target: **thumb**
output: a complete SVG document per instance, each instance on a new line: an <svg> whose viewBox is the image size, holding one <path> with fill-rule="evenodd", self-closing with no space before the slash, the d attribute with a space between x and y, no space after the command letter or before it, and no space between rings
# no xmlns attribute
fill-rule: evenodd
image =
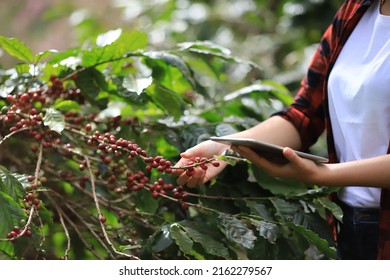
<svg viewBox="0 0 390 280"><path fill-rule="evenodd" d="M299 157L291 148L287 147L286 146L283 150L283 154L285 158L289 160L291 162L296 162L299 158Z"/></svg>
<svg viewBox="0 0 390 280"><path fill-rule="evenodd" d="M195 147L191 147L193 148L190 148L180 154L181 157L183 158L190 159L196 156L195 153Z"/></svg>

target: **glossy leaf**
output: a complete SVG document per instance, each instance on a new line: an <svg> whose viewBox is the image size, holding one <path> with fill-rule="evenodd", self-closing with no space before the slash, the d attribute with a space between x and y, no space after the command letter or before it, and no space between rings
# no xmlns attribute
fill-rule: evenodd
<svg viewBox="0 0 390 280"><path fill-rule="evenodd" d="M24 193L24 190L22 185L17 178L7 170L4 166L0 165L0 191L8 195L15 201L19 201L22 197Z"/></svg>
<svg viewBox="0 0 390 280"><path fill-rule="evenodd" d="M16 38L7 38L3 36L0 36L0 46L9 54L27 63L34 63L34 56L30 48L27 47L23 42Z"/></svg>
<svg viewBox="0 0 390 280"><path fill-rule="evenodd" d="M274 244L276 241L280 233L280 229L279 228L276 224L264 221L260 221L257 225L257 228L259 232L260 236L264 237L266 239L271 243Z"/></svg>
<svg viewBox="0 0 390 280"><path fill-rule="evenodd" d="M202 233L196 229L191 227L183 227L183 228L190 238L194 241L201 244L205 251L209 254L229 259L229 254L228 250L224 245L224 244L214 239L210 236L206 234Z"/></svg>
<svg viewBox="0 0 390 280"><path fill-rule="evenodd" d="M61 112L53 108L48 108L43 119L44 123L44 125L49 127L51 130L55 131L60 134L64 130L65 126L65 121L64 117Z"/></svg>
<svg viewBox="0 0 390 280"><path fill-rule="evenodd" d="M160 84L154 83L146 89L147 94L148 94L156 105L163 110L169 115L173 116L176 120L180 117L182 113L183 103L182 99L174 92L165 87Z"/></svg>
<svg viewBox="0 0 390 280"><path fill-rule="evenodd" d="M252 230L247 227L242 221L231 215L223 214L222 213L219 215L220 225L222 230L228 240L234 243L247 249L253 249L255 240L257 239Z"/></svg>
<svg viewBox="0 0 390 280"><path fill-rule="evenodd" d="M343 218L343 212L341 208L335 203L329 200L329 199L325 197L321 197L315 200L317 202L332 213L335 217L335 218L341 222L342 222Z"/></svg>
<svg viewBox="0 0 390 280"><path fill-rule="evenodd" d="M177 224L172 224L170 227L170 231L171 235L182 252L188 255L192 254L193 245L193 241L191 239L183 229Z"/></svg>
<svg viewBox="0 0 390 280"><path fill-rule="evenodd" d="M286 223L286 224L289 228L303 236L309 243L314 245L315 246L322 252L328 256L333 259L337 259L336 249L333 247L331 247L327 240L320 238L319 235L312 231L307 229L303 226L301 225L297 225L293 223L289 222L290 223Z"/></svg>
<svg viewBox="0 0 390 280"><path fill-rule="evenodd" d="M37 53L34 57L34 62L36 63L40 62L45 59L54 54L58 53L58 51L56 50L46 50L48 51L44 51Z"/></svg>
<svg viewBox="0 0 390 280"><path fill-rule="evenodd" d="M20 221L25 218L25 214L17 202L10 196L0 190L0 235L2 238L6 237L9 232L14 228L12 227L19 225ZM9 256L13 256L13 246L9 244L11 243L6 241L0 241L0 250Z"/></svg>
<svg viewBox="0 0 390 280"><path fill-rule="evenodd" d="M259 168L253 166L252 169L254 175L261 187L268 190L276 195L288 197L293 197L297 194L307 191L308 187L306 184L296 181L284 179L277 178L271 176L263 170Z"/></svg>
<svg viewBox="0 0 390 280"><path fill-rule="evenodd" d="M53 108L58 110L67 111L73 111L77 112L80 111L80 105L76 101L70 100L62 100L64 101L56 102L53 106Z"/></svg>

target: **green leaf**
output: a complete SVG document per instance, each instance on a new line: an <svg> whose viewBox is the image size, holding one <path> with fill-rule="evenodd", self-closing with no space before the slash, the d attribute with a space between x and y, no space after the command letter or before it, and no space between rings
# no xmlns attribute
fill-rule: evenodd
<svg viewBox="0 0 390 280"><path fill-rule="evenodd" d="M270 243L275 244L276 241L280 233L279 227L276 224L264 221L260 221L257 225L257 228L259 232L260 236L261 236L268 240Z"/></svg>
<svg viewBox="0 0 390 280"><path fill-rule="evenodd" d="M238 131L235 127L230 124L225 123L221 123L217 125L215 129L216 136L224 136L238 132Z"/></svg>
<svg viewBox="0 0 390 280"><path fill-rule="evenodd" d="M329 257L333 259L337 258L336 250L334 247L330 247L330 246L327 240L320 238L319 235L312 231L307 229L303 226L294 224L294 223L289 222L285 225L289 227L289 228L303 236L310 244L312 244L317 247L318 250L325 254Z"/></svg>
<svg viewBox="0 0 390 280"><path fill-rule="evenodd" d="M43 119L44 123L44 125L49 127L51 130L55 131L60 134L64 130L65 126L65 121L64 117L61 112L53 108L48 108Z"/></svg>
<svg viewBox="0 0 390 280"><path fill-rule="evenodd" d="M252 214L259 216L263 219L265 220L272 221L273 219L272 215L267 209L265 205L256 201L246 201L246 206L250 209Z"/></svg>
<svg viewBox="0 0 390 280"><path fill-rule="evenodd" d="M275 96L286 105L290 105L292 103L293 99L293 97L288 89L283 85L274 81L270 80L263 80L262 83L264 85L270 85L272 88L273 86L272 93Z"/></svg>
<svg viewBox="0 0 390 280"><path fill-rule="evenodd" d="M115 40L113 45L117 50L118 55L123 55L127 52L132 52L144 49L147 47L148 43L148 35L145 33L140 31L134 30L133 30L129 32L123 32L116 42Z"/></svg>
<svg viewBox="0 0 390 280"><path fill-rule="evenodd" d="M297 194L299 194L307 191L308 186L304 183L292 180L282 179L270 176L269 174L262 169L252 166L253 174L260 186L276 195L287 197L293 197Z"/></svg>
<svg viewBox="0 0 390 280"><path fill-rule="evenodd" d="M207 253L212 255L219 256L225 258L229 258L229 254L228 250L224 245L224 244L220 242L215 240L210 236L190 227L183 227L185 231L189 236L190 238L196 242L200 243Z"/></svg>
<svg viewBox="0 0 390 280"><path fill-rule="evenodd" d="M335 203L324 197L321 197L315 200L316 201L321 205L328 210L334 215L336 219L342 222L343 218L343 212L341 208Z"/></svg>
<svg viewBox="0 0 390 280"><path fill-rule="evenodd" d="M116 39L116 38L120 32L118 31L110 31L98 37L98 47L96 47L84 52L82 56L82 65L85 67L94 67L101 64L112 62L126 58L124 55L129 52L141 49L146 47L147 41L147 35L144 33L138 31L134 31L129 33L123 33L120 37ZM128 54L128 56L135 55L133 54Z"/></svg>
<svg viewBox="0 0 390 280"><path fill-rule="evenodd" d="M179 96L174 92L158 83L154 83L146 89L146 92L157 106L169 115L173 116L177 120L181 116L183 105L183 103Z"/></svg>
<svg viewBox="0 0 390 280"><path fill-rule="evenodd" d="M30 73L30 65L29 65L25 63L21 63L16 65L15 64L15 69L19 75L26 74Z"/></svg>
<svg viewBox="0 0 390 280"><path fill-rule="evenodd" d="M169 65L174 67L178 69L186 80L192 85L194 85L194 81L190 70L186 63L182 60L182 58L176 55L165 52L145 52L144 55L146 57L163 61L166 65Z"/></svg>
<svg viewBox="0 0 390 280"><path fill-rule="evenodd" d="M221 229L229 241L233 242L247 249L253 249L255 240L257 239L252 230L250 229L238 219L231 215L221 213L219 216Z"/></svg>
<svg viewBox="0 0 390 280"><path fill-rule="evenodd" d="M135 195L137 203L137 207L142 211L148 213L154 214L157 210L159 205L158 200L155 199L151 196L149 191L140 190L142 191L138 191Z"/></svg>
<svg viewBox="0 0 390 280"><path fill-rule="evenodd" d="M209 41L198 41L196 42L186 42L178 44L181 51L187 51L213 57L218 57L226 61L231 62L243 63L251 65L252 67L261 68L253 62L248 61L244 61L237 57L232 56L230 50L214 43Z"/></svg>
<svg viewBox="0 0 390 280"><path fill-rule="evenodd" d="M52 108L64 111L76 111L76 112L80 111L80 105L76 101L70 100L60 100L60 101L55 103Z"/></svg>
<svg viewBox="0 0 390 280"><path fill-rule="evenodd" d="M14 177L5 167L0 165L0 191L5 193L9 195L15 201L17 201L23 196L24 192L23 185L19 182L17 178Z"/></svg>
<svg viewBox="0 0 390 280"><path fill-rule="evenodd" d="M171 235L180 249L184 254L191 255L193 254L192 250L193 246L193 242L191 239L183 229L177 224L172 224L170 227L170 231Z"/></svg>
<svg viewBox="0 0 390 280"><path fill-rule="evenodd" d="M153 81L152 77L140 78L139 78L132 76L128 76L123 79L123 87L128 90L128 91L137 93L137 95L140 95L147 87L151 85Z"/></svg>
<svg viewBox="0 0 390 280"><path fill-rule="evenodd" d="M116 57L116 52L115 48L110 47L110 45L106 45L108 46L93 48L85 52L82 56L82 65L87 68L96 66L103 63L107 63L114 60Z"/></svg>
<svg viewBox="0 0 390 280"><path fill-rule="evenodd" d="M107 100L103 99L98 99L99 93L102 91L108 91L109 89L107 82L104 75L99 71L95 68L89 68L79 73L76 82L77 87L80 89L84 97L93 105L97 106L101 109L107 109Z"/></svg>
<svg viewBox="0 0 390 280"><path fill-rule="evenodd" d="M23 211L16 201L10 196L4 192L0 191L0 237L2 238L6 237L7 233L11 231L14 226L19 225L20 221L26 217ZM10 242L3 243L5 242L0 241L0 250L7 254L7 255L12 256L14 252L13 251L13 246L9 244Z"/></svg>
<svg viewBox="0 0 390 280"><path fill-rule="evenodd" d="M51 57L48 61L48 63L53 65L56 64L60 63L71 57L75 58L81 53L81 49L79 48L71 48L62 52L56 53Z"/></svg>
<svg viewBox="0 0 390 280"><path fill-rule="evenodd" d="M123 30L119 28L117 29L108 31L108 32L98 35L97 39L96 40L96 45L99 47L103 47L107 45L109 45L116 41L121 35L122 31Z"/></svg>
<svg viewBox="0 0 390 280"><path fill-rule="evenodd" d="M224 101L230 101L235 99L239 99L246 95L250 94L254 92L258 92L260 93L265 92L269 92L274 88L269 85L259 84L256 84L248 86L242 88L238 90L228 94L224 96Z"/></svg>
<svg viewBox="0 0 390 280"><path fill-rule="evenodd" d="M287 220L290 221L294 218L295 214L299 209L299 205L294 204L283 199L276 197L275 197L270 199L270 200L273 204L276 210L277 215L285 221Z"/></svg>
<svg viewBox="0 0 390 280"><path fill-rule="evenodd" d="M182 49L189 49L203 51L208 53L209 54L219 54L230 55L231 51L228 49L214 43L210 41L197 41L195 42L187 42L179 43L178 46Z"/></svg>
<svg viewBox="0 0 390 280"><path fill-rule="evenodd" d="M157 235L151 247L153 253L154 252L160 252L168 248L173 242L173 240L168 227L167 225L163 225L161 229L161 233Z"/></svg>
<svg viewBox="0 0 390 280"><path fill-rule="evenodd" d="M19 40L15 38L8 38L1 36L0 37L0 46L9 54L14 57L27 63L34 63L34 56L31 50L24 43Z"/></svg>
<svg viewBox="0 0 390 280"><path fill-rule="evenodd" d="M34 63L35 63L39 62L53 54L58 53L58 51L56 50L45 50L47 51L40 52L34 56Z"/></svg>

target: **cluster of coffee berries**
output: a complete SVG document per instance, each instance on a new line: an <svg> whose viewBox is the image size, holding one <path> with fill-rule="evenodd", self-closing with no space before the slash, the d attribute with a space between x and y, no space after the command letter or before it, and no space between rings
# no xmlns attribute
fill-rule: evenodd
<svg viewBox="0 0 390 280"><path fill-rule="evenodd" d="M79 88L65 88L63 81L58 77L55 75L51 75L50 80L51 84L47 90L45 92L46 96L54 100L58 98L60 98L66 100L75 100L80 104L84 103L84 99ZM72 80L77 80L77 76L71 76Z"/></svg>
<svg viewBox="0 0 390 280"><path fill-rule="evenodd" d="M3 107L0 117L2 126L9 127L9 132L13 132L22 129L30 128L32 129L42 124L42 116L39 112L38 109L34 108L32 102L45 102L45 99L41 97L42 92L38 91L26 93L19 93L15 95L8 95L6 99L9 103L9 106Z"/></svg>
<svg viewBox="0 0 390 280"><path fill-rule="evenodd" d="M189 206L187 203L188 197L188 192L184 191L184 189L182 186L178 186L172 190L173 196L175 198L181 201L181 208L184 210L188 210Z"/></svg>
<svg viewBox="0 0 390 280"><path fill-rule="evenodd" d="M49 106L54 103L57 98L61 98L65 100L76 99L79 104L82 98L80 89L68 88L64 88L63 82L57 76L52 76L50 79L52 84L48 87L34 85L38 88L33 88L25 92L21 92L13 94L9 94L6 98L8 105L3 107L0 114L0 130L7 129L9 133L20 131L24 131L23 135L37 142L42 142L44 148L51 148L55 144L59 144L59 135L43 125L44 108ZM79 123L85 120L83 117L75 117L73 112L64 115L66 122L73 123ZM33 145L31 149L35 151L39 150L37 145Z"/></svg>
<svg viewBox="0 0 390 280"><path fill-rule="evenodd" d="M40 199L36 197L34 193L30 192L24 196L23 201L25 203L26 207L30 207L34 206L36 210L40 210L41 208L41 201Z"/></svg>
<svg viewBox="0 0 390 280"><path fill-rule="evenodd" d="M115 135L107 132L103 133L99 131L94 131L92 136L86 138L87 143L91 145L95 143L98 145L98 148L101 152L100 156L105 164L110 164L112 157L107 154L112 154L116 157L126 154L127 160L131 161L136 157L140 157L147 163L146 168L145 166L146 171L151 171L153 168L160 172L171 173L172 171L172 162L166 159L162 156L156 156L154 157L148 156L147 151L132 141L121 138L117 139ZM85 125L85 130L90 133L91 130L91 124Z"/></svg>
<svg viewBox="0 0 390 280"><path fill-rule="evenodd" d="M208 164L210 163L215 167L217 167L221 164L213 159L212 159L196 157L194 160L195 161L189 161L187 167L185 168L186 170L186 175L190 177L191 176L193 175L195 171L195 167L199 167L204 170L207 170L208 168Z"/></svg>
<svg viewBox="0 0 390 280"><path fill-rule="evenodd" d="M154 157L145 157L144 160L146 164L147 162L146 170L149 171L153 169L154 167L157 171L161 172L170 173L172 172L172 162L168 160L167 160L162 156L156 156Z"/></svg>
<svg viewBox="0 0 390 280"><path fill-rule="evenodd" d="M7 234L7 239L11 241L12 242L16 242L17 238L19 238L21 235L23 231L22 229L17 226L14 226L12 230ZM27 237L31 237L32 235L32 231L30 229L26 229L23 235Z"/></svg>
<svg viewBox="0 0 390 280"><path fill-rule="evenodd" d="M132 191L137 191L143 189L146 184L148 184L149 180L149 176L148 178L142 171L138 171L135 173L130 172L132 171L128 171L126 175L126 186L127 190Z"/></svg>
<svg viewBox="0 0 390 280"><path fill-rule="evenodd" d="M163 179L161 178L158 179L158 180L149 186L149 190L151 193L153 198L157 199L160 195L166 195L168 191L172 190L173 188L173 184L169 183L165 183Z"/></svg>

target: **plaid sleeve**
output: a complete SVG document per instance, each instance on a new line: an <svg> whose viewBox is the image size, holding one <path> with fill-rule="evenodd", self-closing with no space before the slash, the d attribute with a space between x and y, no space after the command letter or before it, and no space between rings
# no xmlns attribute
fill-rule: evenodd
<svg viewBox="0 0 390 280"><path fill-rule="evenodd" d="M325 94L324 90L325 82L330 63L331 49L332 25L325 32L317 49L315 52L308 69L307 74L301 82L301 86L296 95L292 104L283 111L276 114L281 116L291 122L297 130L300 136L302 144L301 150L306 150L313 144L314 144L325 129L325 115L324 104Z"/></svg>
<svg viewBox="0 0 390 280"><path fill-rule="evenodd" d="M310 63L308 69L307 74L301 82L301 86L297 93L292 104L282 112L276 113L291 122L296 128L301 138L302 145L301 149L306 150L315 143L326 127L329 128L328 116L327 101L327 83L329 74L337 56L366 8L372 0L350 0L344 2L336 14L332 24L326 29ZM328 140L334 141L330 131L328 131Z"/></svg>

